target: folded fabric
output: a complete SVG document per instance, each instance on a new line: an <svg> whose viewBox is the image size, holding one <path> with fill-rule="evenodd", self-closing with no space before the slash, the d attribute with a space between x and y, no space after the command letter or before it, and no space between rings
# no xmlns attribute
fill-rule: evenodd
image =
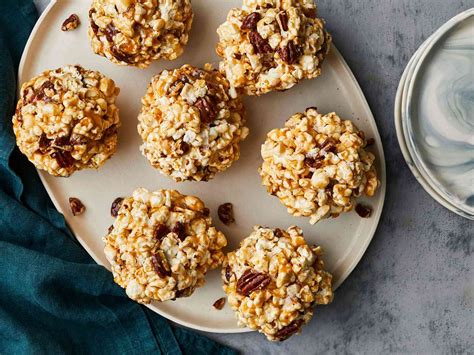
<svg viewBox="0 0 474 355"><path fill-rule="evenodd" d="M17 150L11 126L11 116L14 109L16 86L16 72L23 48L37 17L35 8L31 0L1 0L0 5L0 268L2 272L0 279L0 353L10 354L31 353L48 353L161 354L234 354L235 352L191 331L172 327L164 318L129 300L121 288L114 284L110 272L95 263L76 241L66 226L63 216L56 211L44 189L34 168Z"/></svg>

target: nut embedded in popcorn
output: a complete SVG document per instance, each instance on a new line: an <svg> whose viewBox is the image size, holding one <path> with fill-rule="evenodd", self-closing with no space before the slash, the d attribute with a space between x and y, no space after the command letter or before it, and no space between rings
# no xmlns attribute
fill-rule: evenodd
<svg viewBox="0 0 474 355"><path fill-rule="evenodd" d="M364 193L369 197L373 196L379 184L374 163L375 158L373 154L365 150L366 144L365 136L350 120L342 120L335 112L325 115L319 114L315 108L308 108L305 113L297 113L287 121L284 128L275 129L268 133L267 138L261 149L263 163L259 170L263 183L269 193L278 197L292 215L310 217L311 225L330 216L335 217L344 212L352 210L355 199Z"/></svg>
<svg viewBox="0 0 474 355"><path fill-rule="evenodd" d="M123 200L117 217L108 235L104 237L105 246L104 251L107 259L110 263L115 282L124 288L128 297L141 303L149 303L154 300L163 301L190 296L196 289L204 284L207 271L217 268L222 264L224 257L222 249L227 243L224 234L213 227L209 211L198 197L183 195L174 190L160 190L152 193L143 188L137 188L131 196Z"/></svg>
<svg viewBox="0 0 474 355"><path fill-rule="evenodd" d="M114 81L106 77L99 72L87 70L77 65L46 71L22 85L20 95L15 114L12 121L18 147L38 169L46 170L51 175L67 177L76 171L88 168L99 168L115 153L117 144L117 131L120 125L119 114L115 101L120 91L115 85Z"/></svg>
<svg viewBox="0 0 474 355"><path fill-rule="evenodd" d="M240 156L239 143L246 138L249 131L245 124L245 111L243 103L224 77L217 71L206 65L204 70L188 65L171 71L165 70L153 78L142 101L142 108L139 118L138 131L144 142L140 150L153 166L176 181L194 180L199 181L209 181L219 172L228 169Z"/></svg>
<svg viewBox="0 0 474 355"><path fill-rule="evenodd" d="M235 312L239 326L245 326L265 334L270 341L282 341L299 332L302 326L310 321L313 315L313 305L327 305L333 300L332 281L332 275L324 270L324 264L321 258L322 252L320 247L312 247L308 246L303 236L302 230L297 227L291 227L286 231L279 229L272 229L256 226L250 236L242 241L239 249L228 254L222 271L223 287L227 295L229 304Z"/></svg>
<svg viewBox="0 0 474 355"><path fill-rule="evenodd" d="M89 13L90 24L88 33L94 52L109 59L113 62L120 65L130 65L145 68L150 64L152 60L161 59L174 60L183 53L184 47L188 41L193 19L193 14L190 0L139 0L93 0Z"/></svg>
<svg viewBox="0 0 474 355"><path fill-rule="evenodd" d="M330 49L331 37L326 31L324 21L317 17L316 6L312 0L244 0L242 8L235 8L230 11L225 22L218 28L219 42L216 48L216 52L222 59L220 66L221 72L225 74L231 85L248 95L261 95L274 90L287 90L302 80L315 78L321 74L321 66Z"/></svg>

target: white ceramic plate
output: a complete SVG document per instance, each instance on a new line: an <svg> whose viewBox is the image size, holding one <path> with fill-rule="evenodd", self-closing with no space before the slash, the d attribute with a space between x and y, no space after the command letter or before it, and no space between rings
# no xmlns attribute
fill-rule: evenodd
<svg viewBox="0 0 474 355"><path fill-rule="evenodd" d="M464 97L471 90L464 85L456 91L460 78L469 77L465 82L474 80L474 73L472 69L472 55L474 48L474 37L469 36L474 24L474 9L463 12L451 19L422 44L410 61L401 79L395 104L395 122L399 143L406 161L416 178L430 195L445 207L462 216L473 219L473 206L468 203L469 196L473 195L474 173L469 165L474 153L472 139L474 135L474 124L468 113L462 117L462 108L467 112L466 101L461 102L458 97ZM463 66L458 64L453 65L453 57L462 63L471 62L469 74L469 64ZM440 146L432 146L433 136L444 143ZM444 103L445 112L439 115ZM446 80L447 71L452 81ZM439 94L440 90L448 90L443 94ZM460 120L465 127L460 128ZM469 146L469 134L471 142Z"/></svg>
<svg viewBox="0 0 474 355"><path fill-rule="evenodd" d="M152 168L138 150L141 141L136 130L140 101L152 76L165 68L174 68L186 63L201 66L206 62L218 63L214 48L217 41L216 29L225 19L230 8L240 6L240 0L219 1L207 0L193 0L195 19L190 41L183 56L172 62L157 62L145 70L116 66L91 52L86 34L87 26L88 0L58 0L51 3L38 22L29 40L20 65L19 80L23 82L45 70L69 64L80 64L87 68L98 70L114 79L122 91L118 100L122 123L119 135L119 149L115 156L98 171L81 171L68 178L55 178L40 171L40 176L57 209L63 213L69 225L80 242L97 263L109 267L103 252L102 236L113 221L109 213L111 203L116 197L129 195L137 186L150 189L175 188L186 194L194 194L202 198L210 209L216 226L225 233L229 241L229 249L237 247L240 240L250 233L255 224L279 227L298 225L303 228L308 241L324 246L326 266L334 275L334 286L339 286L359 262L375 232L382 210L385 193L385 165L383 149L374 119L357 82L341 56L334 47L323 69L324 73L320 78L302 83L287 92L269 94L260 98L245 98L251 135L242 145L241 159L228 170L207 183L175 183ZM291 217L276 198L269 196L261 185L257 169L261 161L260 148L268 131L283 124L289 116L310 106L317 106L321 112L337 111L341 116L352 120L371 137L375 138L376 144L371 148L376 156L381 186L375 197L366 202L374 208L370 219L361 219L355 212L311 226L307 219ZM221 312L212 308L213 301L224 296L218 270L207 275L207 283L190 297L172 302L152 303L151 309L177 323L200 330L227 333L248 331L237 327L233 313L227 305ZM237 223L230 227L222 225L216 215L217 206L226 201L234 204ZM60 30L61 22L72 13L78 14L83 22L77 30L65 33ZM72 196L80 198L88 208L83 216L73 217L69 210L68 199Z"/></svg>

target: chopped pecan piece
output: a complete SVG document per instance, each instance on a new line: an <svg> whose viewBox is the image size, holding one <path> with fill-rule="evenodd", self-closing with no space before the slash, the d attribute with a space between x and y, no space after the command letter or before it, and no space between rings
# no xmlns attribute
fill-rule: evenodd
<svg viewBox="0 0 474 355"><path fill-rule="evenodd" d="M110 211L112 217L117 217L123 201L124 199L121 197L117 197L112 203Z"/></svg>
<svg viewBox="0 0 474 355"><path fill-rule="evenodd" d="M106 38L109 42L113 42L114 36L119 32L115 26L111 23L109 24L108 24L104 31L105 33Z"/></svg>
<svg viewBox="0 0 474 355"><path fill-rule="evenodd" d="M181 241L182 241L187 238L186 237L185 225L181 222L177 222L174 226L171 231L176 234Z"/></svg>
<svg viewBox="0 0 474 355"><path fill-rule="evenodd" d="M227 281L230 281L230 279L233 273L231 268L228 264L225 270L225 277Z"/></svg>
<svg viewBox="0 0 474 355"><path fill-rule="evenodd" d="M76 14L72 14L64 21L61 27L62 31L68 31L76 29L80 24L80 20L78 16Z"/></svg>
<svg viewBox="0 0 474 355"><path fill-rule="evenodd" d="M73 215L73 216L77 216L82 214L85 212L86 208L82 202L77 198L73 197L72 196L69 200L70 208Z"/></svg>
<svg viewBox="0 0 474 355"><path fill-rule="evenodd" d="M324 165L323 160L319 159L319 157L307 156L306 156L304 160L305 165L306 165L311 168L319 169L320 168Z"/></svg>
<svg viewBox="0 0 474 355"><path fill-rule="evenodd" d="M369 138L370 139L367 139L366 144L367 148L369 146L371 146L375 144L375 139L373 138Z"/></svg>
<svg viewBox="0 0 474 355"><path fill-rule="evenodd" d="M160 240L166 236L170 231L168 227L164 224L159 223L156 227L154 231L154 237L158 240Z"/></svg>
<svg viewBox="0 0 474 355"><path fill-rule="evenodd" d="M286 32L287 30L288 32L288 17L286 11L285 11L278 13L278 17L280 21L280 25L282 30Z"/></svg>
<svg viewBox="0 0 474 355"><path fill-rule="evenodd" d="M255 12L251 13L252 14L247 15L243 22L241 26L241 29L248 30L256 31L258 22L261 18L261 16L259 13Z"/></svg>
<svg viewBox="0 0 474 355"><path fill-rule="evenodd" d="M108 229L108 234L109 234L113 231L114 227L113 225L110 225Z"/></svg>
<svg viewBox="0 0 474 355"><path fill-rule="evenodd" d="M222 298L220 298L213 303L213 307L218 310L222 310L225 304L226 300L223 296Z"/></svg>
<svg viewBox="0 0 474 355"><path fill-rule="evenodd" d="M266 288L270 284L271 280L270 276L266 274L257 272L250 269L247 269L237 282L237 292L244 296L249 296L252 292Z"/></svg>
<svg viewBox="0 0 474 355"><path fill-rule="evenodd" d="M357 203L355 210L358 215L362 218L368 218L371 216L372 212L372 208L359 203L358 205Z"/></svg>
<svg viewBox="0 0 474 355"><path fill-rule="evenodd" d="M274 235L279 238L280 238L284 237L284 233L281 229L277 228L274 231Z"/></svg>
<svg viewBox="0 0 474 355"><path fill-rule="evenodd" d="M272 48L266 39L262 38L260 34L258 32L252 31L249 35L250 42L252 45L254 49L257 54L263 54L272 52L273 50Z"/></svg>
<svg viewBox="0 0 474 355"><path fill-rule="evenodd" d="M274 336L280 341L283 341L295 334L298 333L303 323L303 320L299 319L294 321L287 326L283 328L276 332Z"/></svg>
<svg viewBox="0 0 474 355"><path fill-rule="evenodd" d="M279 54L281 59L286 63L290 65L295 63L298 60L302 53L301 47L297 45L291 40L290 40L285 47L280 48L278 51Z"/></svg>
<svg viewBox="0 0 474 355"><path fill-rule="evenodd" d="M224 203L218 207L218 216L221 221L226 225L229 225L235 222L234 214L233 211L233 207L232 203Z"/></svg>
<svg viewBox="0 0 474 355"><path fill-rule="evenodd" d="M332 153L336 152L337 148L336 144L338 143L332 138L330 137L326 139L321 146L321 150L327 152L332 152Z"/></svg>
<svg viewBox="0 0 474 355"><path fill-rule="evenodd" d="M49 148L51 144L51 140L47 138L46 134L44 133L40 136L39 143L39 150L43 153L45 153L48 148Z"/></svg>
<svg viewBox="0 0 474 355"><path fill-rule="evenodd" d="M96 33L96 36L99 30L99 28L98 26L93 19L93 15L95 12L95 10L91 9L89 12L90 25L95 35Z"/></svg>
<svg viewBox="0 0 474 355"><path fill-rule="evenodd" d="M208 96L207 96L203 98L199 98L195 103L195 107L197 107L200 113L201 121L201 122L206 123L211 123L217 116L217 111L210 97Z"/></svg>
<svg viewBox="0 0 474 355"><path fill-rule="evenodd" d="M158 250L151 258L151 261L154 269L157 274L162 278L164 278L171 275L171 270L169 265L165 254L162 250Z"/></svg>
<svg viewBox="0 0 474 355"><path fill-rule="evenodd" d="M51 154L51 157L55 159L57 162L60 168L69 168L73 166L75 161L70 152L66 151L56 151Z"/></svg>
<svg viewBox="0 0 474 355"><path fill-rule="evenodd" d="M130 55L122 52L116 46L112 46L111 49L111 51L114 57L118 60L126 63L131 64L133 63L133 56Z"/></svg>
<svg viewBox="0 0 474 355"><path fill-rule="evenodd" d="M181 290L178 290L175 292L176 298L190 297L193 292L193 288L191 287L189 287Z"/></svg>
<svg viewBox="0 0 474 355"><path fill-rule="evenodd" d="M52 96L54 95L54 84L50 81L45 81L38 90L34 99L34 101L43 101L47 102L51 101L51 96ZM51 93L52 95L50 96L46 94L46 90L51 91L53 91Z"/></svg>
<svg viewBox="0 0 474 355"><path fill-rule="evenodd" d="M308 9L309 8L304 8L303 12L306 17L314 19L317 17L317 12L316 8L312 8Z"/></svg>

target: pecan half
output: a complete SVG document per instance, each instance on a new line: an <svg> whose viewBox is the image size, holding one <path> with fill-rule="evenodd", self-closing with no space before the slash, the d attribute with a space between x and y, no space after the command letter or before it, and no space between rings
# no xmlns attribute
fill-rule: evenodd
<svg viewBox="0 0 474 355"><path fill-rule="evenodd" d="M252 31L249 35L250 42L252 45L254 49L257 54L262 54L269 53L273 51L272 48L266 39L262 38L260 34L258 32Z"/></svg>
<svg viewBox="0 0 474 355"><path fill-rule="evenodd" d="M357 203L355 210L358 215L362 218L368 218L371 216L372 212L372 208L359 203L358 205Z"/></svg>
<svg viewBox="0 0 474 355"><path fill-rule="evenodd" d="M76 29L80 24L80 20L78 16L76 14L72 14L64 21L61 27L61 30L64 31L68 31Z"/></svg>
<svg viewBox="0 0 474 355"><path fill-rule="evenodd" d="M60 168L69 168L73 166L75 161L70 152L66 151L56 151L51 154L51 157L55 159L57 162Z"/></svg>
<svg viewBox="0 0 474 355"><path fill-rule="evenodd" d="M261 19L261 15L259 13L255 12L252 13L246 16L241 26L241 29L247 30L251 30L255 31L257 28L257 24L260 19Z"/></svg>
<svg viewBox="0 0 474 355"><path fill-rule="evenodd" d="M104 31L105 33L106 38L109 42L113 42L114 36L119 32L115 26L111 23L109 24L108 24Z"/></svg>
<svg viewBox="0 0 474 355"><path fill-rule="evenodd" d="M294 321L287 326L283 328L276 332L274 336L280 341L283 341L295 334L298 333L303 323L303 320L299 319Z"/></svg>
<svg viewBox="0 0 474 355"><path fill-rule="evenodd" d="M278 51L279 54L281 59L286 63L290 65L295 63L298 60L302 53L301 47L297 45L291 40L290 40L285 47L280 48Z"/></svg>
<svg viewBox="0 0 474 355"><path fill-rule="evenodd" d="M157 274L162 278L164 278L171 275L171 270L165 254L162 250L158 250L151 258L151 261L154 269Z"/></svg>
<svg viewBox="0 0 474 355"><path fill-rule="evenodd" d="M266 274L257 272L250 269L248 269L242 275L237 282L237 292L245 296L249 296L252 292L266 288L270 284L271 280L270 276Z"/></svg>
<svg viewBox="0 0 474 355"><path fill-rule="evenodd" d="M207 96L203 98L199 98L195 103L195 107L197 107L200 113L201 121L201 122L206 123L211 123L217 116L217 111L210 97L208 96Z"/></svg>
<svg viewBox="0 0 474 355"><path fill-rule="evenodd" d="M232 203L224 203L218 207L218 216L221 221L226 225L229 225L235 222L234 214L233 211L233 207Z"/></svg>
<svg viewBox="0 0 474 355"><path fill-rule="evenodd" d="M113 201L111 206L110 213L112 217L117 217L123 201L124 200L122 197L118 197Z"/></svg>
<svg viewBox="0 0 474 355"><path fill-rule="evenodd" d="M166 236L170 231L168 227L164 224L159 223L156 227L154 231L154 237L158 240L160 240Z"/></svg>
<svg viewBox="0 0 474 355"><path fill-rule="evenodd" d="M223 296L222 298L220 298L213 303L213 307L218 310L222 310L225 304L226 300Z"/></svg>
<svg viewBox="0 0 474 355"><path fill-rule="evenodd" d="M186 235L185 226L182 222L177 222L173 227L171 231L172 232L176 234L177 234L178 237L182 242L185 238L186 240Z"/></svg>
<svg viewBox="0 0 474 355"><path fill-rule="evenodd" d="M288 17L286 11L285 11L278 13L278 17L280 21L280 24L281 30L286 31L284 32L288 31Z"/></svg>
<svg viewBox="0 0 474 355"><path fill-rule="evenodd" d="M73 216L77 216L82 214L85 212L86 208L82 202L77 198L73 197L72 196L69 200L70 208L73 215Z"/></svg>

